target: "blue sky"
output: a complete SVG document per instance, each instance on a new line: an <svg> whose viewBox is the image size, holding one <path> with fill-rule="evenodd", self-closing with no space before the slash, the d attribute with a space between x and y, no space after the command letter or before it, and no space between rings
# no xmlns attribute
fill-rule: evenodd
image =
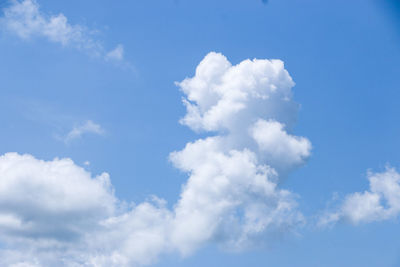
<svg viewBox="0 0 400 267"><path fill-rule="evenodd" d="M400 266L400 249L398 217L400 206L399 174L390 168L400 167L398 158L400 126L398 118L400 43L399 5L397 1L364 0L344 1L253 0L213 1L166 0L109 2L103 1L3 1L0 23L0 70L2 81L0 87L0 143L0 181L0 222L5 230L0 230L3 266L97 266L142 266L344 266ZM257 69L265 67L263 74L280 90L291 90L289 105L298 106L298 112L290 109L263 116L257 113L258 102L240 102L247 112L242 114L220 110L226 117L207 119L204 112L190 122L178 122L188 114L181 98L187 98L202 110L219 99L232 105L232 90L247 91L238 85ZM213 196L194 181L209 181L212 194L216 179L221 175L229 180L232 166L247 163L245 148L254 153L260 164L267 165L279 171L275 179L265 173L266 180L276 183L275 196L244 192L237 195L227 191ZM214 84L196 72L200 62L214 74L228 62L233 66L252 59L279 59L285 63L277 79L269 68L277 67L270 61L252 61L229 79L212 76L226 92L218 99L212 94L199 98L193 96L197 87L213 88ZM184 201L183 193L201 191L210 202L222 200L228 195L242 203L210 217L208 208ZM277 208L266 204L274 201L291 203L290 214L276 218L261 208L256 217L263 226L250 235L246 231L245 214L256 204L268 210ZM199 210L198 219L209 218L204 228L193 226L187 211ZM252 145L240 128L252 133L261 132L261 137ZM203 169L221 168L224 175L208 173L202 179ZM210 151L226 156L227 167L218 162ZM24 195L37 194L39 200L31 207ZM264 105L286 105L270 95ZM23 3L36 10L35 16L26 23L28 8ZM250 175L244 181L232 186L235 190L255 177ZM79 257L73 248L91 247ZM230 145L206 137L229 138ZM292 194L289 200L279 195L286 189ZM190 151L184 148L190 142L199 146ZM75 206L79 202L91 204L81 210ZM232 149L239 151L238 159L228 153ZM285 69L296 84L291 87ZM203 149L201 140L213 140ZM171 159L170 153L175 151L182 156ZM193 84L180 83L186 78L192 78ZM47 243L60 245L60 249L47 247ZM271 120L286 126L279 130ZM239 220L233 224L225 223L233 217ZM150 234L148 239L140 240L142 233ZM72 233L79 237L65 242ZM58 24L51 24L51 18L57 18ZM140 213L145 206L147 217ZM286 115L297 120L284 120ZM269 140L269 132L277 133ZM271 217L273 227L266 223ZM234 119L243 115L243 121ZM249 125L259 119L263 122Z"/></svg>

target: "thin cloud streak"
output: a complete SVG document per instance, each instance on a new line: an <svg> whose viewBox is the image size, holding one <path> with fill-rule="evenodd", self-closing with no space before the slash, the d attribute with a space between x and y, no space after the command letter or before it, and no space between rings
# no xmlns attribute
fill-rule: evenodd
<svg viewBox="0 0 400 267"><path fill-rule="evenodd" d="M72 47L78 50L83 51L91 56L103 58L105 60L113 59L115 61L123 62L123 52L122 45L117 45L115 49L108 51L104 48L102 42L94 38L92 32L84 26L77 24L70 24L66 16L61 13L57 15L48 15L40 11L40 5L34 0L13 0L9 6L3 8L3 16L0 20L0 26L4 29L14 34L20 38L26 40L36 37L41 37L46 39L51 42L60 44L64 47Z"/></svg>
<svg viewBox="0 0 400 267"><path fill-rule="evenodd" d="M103 135L105 132L103 128L98 124L97 124L90 120L88 120L88 121L81 125L75 127L63 138L61 139L67 144L76 139L78 139L82 137L82 136L86 134L90 134Z"/></svg>

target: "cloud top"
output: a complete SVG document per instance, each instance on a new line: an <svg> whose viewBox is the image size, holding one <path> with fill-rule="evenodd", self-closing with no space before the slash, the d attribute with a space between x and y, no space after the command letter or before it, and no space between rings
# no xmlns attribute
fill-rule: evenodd
<svg viewBox="0 0 400 267"><path fill-rule="evenodd" d="M291 101L292 93L291 88L295 85L281 60L245 60L234 66L220 53L210 52L198 66L194 77L188 78L178 84L186 96L184 103L187 109L187 115L180 121L195 131L238 131L248 124L254 123L257 118L273 119L288 123L292 123L297 111L297 105Z"/></svg>

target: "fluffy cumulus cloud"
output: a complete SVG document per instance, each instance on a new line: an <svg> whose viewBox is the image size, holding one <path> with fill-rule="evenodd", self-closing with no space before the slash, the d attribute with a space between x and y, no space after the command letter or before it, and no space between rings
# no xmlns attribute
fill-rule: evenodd
<svg viewBox="0 0 400 267"><path fill-rule="evenodd" d="M6 154L0 158L0 239L1 245L0 265L13 266L138 266L150 264L166 253L179 253L186 256L210 242L227 249L238 250L264 244L272 237L294 230L305 222L302 214L297 210L296 195L280 187L279 182L290 170L304 163L310 154L311 144L306 138L294 136L291 131L298 107L292 100L291 88L295 85L280 60L246 60L234 66L221 54L210 53L200 63L194 76L177 83L185 96L183 100L188 111L181 122L196 131L210 132L209 136L189 143L181 150L170 153L170 160L174 166L188 175L188 181L183 185L179 199L172 208L168 208L165 201L154 196L142 203L135 204L125 203L116 199L107 173L95 177L68 159L56 159L52 161L42 161L28 155Z"/></svg>
<svg viewBox="0 0 400 267"><path fill-rule="evenodd" d="M308 157L310 156L311 144L309 140L303 137L299 137L290 135L284 130L285 125L279 122L271 120L267 121L260 119L254 125L251 129L251 135L258 145L263 155L263 158L267 159L270 163L280 169L287 169L293 166L297 166L303 164Z"/></svg>
<svg viewBox="0 0 400 267"><path fill-rule="evenodd" d="M183 100L188 112L181 122L196 131L208 131L214 134L210 137L187 144L183 150L172 153L170 158L175 166L191 175L181 194L181 198L175 208L178 229L173 232L181 251L186 253L209 240L213 240L233 249L251 246L263 241L269 235L302 223L302 215L296 211L296 202L293 194L276 186L282 174L295 165L303 164L310 153L311 145L307 139L294 136L284 130L286 124L290 129L295 118L298 106L292 100L292 88L294 83L280 60L246 60L234 66L222 54L211 52L202 61L197 68L194 77L188 78L178 84L186 96Z"/></svg>
<svg viewBox="0 0 400 267"><path fill-rule="evenodd" d="M62 14L54 15L50 16L45 14L40 11L38 3L34 0L12 0L10 5L3 10L4 15L0 20L0 25L12 33L23 39L29 39L33 37L43 37L52 42L58 43L64 46L68 46L76 48L98 57L103 57L107 60L110 56L115 60L123 60L123 54L121 50L122 46L118 44L117 48L109 52L105 50L101 42L93 38L91 32L83 26L70 24L66 16Z"/></svg>
<svg viewBox="0 0 400 267"><path fill-rule="evenodd" d="M70 159L56 159L52 161L41 161L29 155L21 155L14 153L9 153L0 157L0 241L2 245L2 256L0 260L0 265L7 266L14 264L20 264L14 266L30 266L36 264L42 264L50 266L48 261L53 261L52 257L60 256L65 251L72 253L69 247L80 242L84 235L95 227L98 221L113 214L116 202L110 182L108 174L104 173L96 177L92 177L88 172L77 166ZM49 255L40 255L39 250L50 248Z"/></svg>
<svg viewBox="0 0 400 267"><path fill-rule="evenodd" d="M230 249L239 249L255 245L273 232L285 229L302 222L302 215L296 211L295 198L289 191L278 189L275 182L278 178L277 173L271 167L259 163L256 154L248 150L225 150L221 145L222 140L218 137L199 140L194 143L188 144L184 150L172 154L171 158L175 165L182 170L190 173L190 177L175 208L175 222L173 234L173 239L182 253L187 254L209 240L213 240Z"/></svg>
<svg viewBox="0 0 400 267"><path fill-rule="evenodd" d="M222 131L229 130L233 135L242 133L259 118L276 120L290 125L295 121L298 105L291 100L294 83L286 70L282 61L278 60L246 60L237 65L233 66L223 55L215 53L209 53L198 66L194 77L186 79L178 84L187 96L184 101L187 108L187 115L180 121L195 131Z"/></svg>
<svg viewBox="0 0 400 267"><path fill-rule="evenodd" d="M338 221L345 221L356 225L362 223L366 223L376 221L381 221L391 219L397 217L400 213L400 175L394 168L388 167L384 172L378 173L368 172L369 190L353 193L346 196L343 202L337 210L332 212L328 212L320 218L319 224L324 226L335 223Z"/></svg>

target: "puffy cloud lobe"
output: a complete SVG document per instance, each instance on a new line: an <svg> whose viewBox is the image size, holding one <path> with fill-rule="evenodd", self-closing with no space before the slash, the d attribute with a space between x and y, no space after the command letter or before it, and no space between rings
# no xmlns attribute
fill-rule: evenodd
<svg viewBox="0 0 400 267"><path fill-rule="evenodd" d="M15 235L20 237L29 236L38 238L56 235L61 239L73 237L98 219L113 213L115 200L110 183L108 174L104 173L94 178L83 169L77 166L70 160L64 159L47 162L38 160L29 155L20 155L13 153L9 153L0 157L0 232ZM84 229L75 228L76 224Z"/></svg>
<svg viewBox="0 0 400 267"><path fill-rule="evenodd" d="M64 46L70 46L87 52L92 55L108 59L109 57L115 60L123 60L122 46L118 44L117 48L109 52L105 51L103 45L97 40L91 37L92 34L84 27L80 25L71 25L65 15L61 14L50 16L48 16L40 11L38 3L34 0L25 0L21 1L17 0L13 0L11 6L4 9L4 17L0 19L1 26L2 26L23 39L28 39L35 36L44 37L53 42L58 43Z"/></svg>
<svg viewBox="0 0 400 267"><path fill-rule="evenodd" d="M220 132L224 137L225 147L240 149L246 148L252 150L261 161L283 173L304 163L310 155L311 147L309 140L303 137L297 137L289 134L297 115L298 105L292 99L292 88L295 84L286 70L282 61L278 60L245 60L234 66L220 53L210 52L198 66L194 77L188 78L178 84L186 96L183 100L188 112L181 122L196 131L207 131Z"/></svg>
<svg viewBox="0 0 400 267"><path fill-rule="evenodd" d="M184 102L188 112L181 122L196 131L206 131L217 132L216 136L198 140L189 144L181 151L172 153L170 158L175 166L191 176L183 189L180 199L175 208L177 229L173 233L173 239L182 253L187 253L210 240L235 249L252 246L263 240L271 233L284 229L290 229L302 223L304 218L296 209L295 195L285 190L278 188L277 183L282 173L305 162L310 153L311 145L307 139L289 135L284 129L284 124L293 124L299 106L291 100L293 83L281 60L246 60L234 66L222 54L210 52L198 66L194 77L188 78L178 84L186 96Z"/></svg>
<svg viewBox="0 0 400 267"><path fill-rule="evenodd" d="M262 155L269 163L277 168L282 169L290 168L292 166L297 166L303 164L310 155L311 148L311 144L309 140L303 137L299 137L288 134L284 129L285 125L276 121L271 120L267 121L260 119L253 126L250 131L251 135L257 143Z"/></svg>
<svg viewBox="0 0 400 267"><path fill-rule="evenodd" d="M11 251L1 250L1 255L0 265L5 266L16 264L15 266L39 266L48 262L45 258L58 258L60 251L70 251L70 247L80 243L85 235L96 227L98 221L115 213L116 202L107 172L93 178L83 169L77 166L70 159L56 159L52 161L45 161L39 160L29 155L21 155L14 153L8 153L0 157L0 242ZM42 249L48 250L50 255L43 256L38 252Z"/></svg>
<svg viewBox="0 0 400 267"><path fill-rule="evenodd" d="M248 129L248 125L255 122L258 118L273 119L291 125L296 117L298 105L291 101L292 93L291 88L295 85L281 60L246 60L237 65L233 66L222 54L210 52L197 67L195 76L184 80L178 84L186 95L184 102L187 108L187 114L180 122L197 131L219 131L228 130L236 133Z"/></svg>
<svg viewBox="0 0 400 267"><path fill-rule="evenodd" d="M174 251L174 245L171 241L170 235L173 221L173 213L165 207L165 202L156 198L152 201L142 203L119 215L108 218L99 223L102 227L100 232L88 241L94 252L90 256L87 262L91 266L135 266L151 264L157 259L159 255Z"/></svg>
<svg viewBox="0 0 400 267"><path fill-rule="evenodd" d="M340 220L347 221L353 224L368 223L368 222L379 221L395 218L400 214L400 174L393 168L388 167L385 172L378 173L368 172L369 190L362 192L357 192L346 196L343 202L338 210L334 212L328 212L321 218L320 223L322 225L332 224Z"/></svg>
<svg viewBox="0 0 400 267"><path fill-rule="evenodd" d="M209 240L213 240L231 249L238 249L255 245L260 240L260 236L267 236L270 232L289 227L302 222L303 218L301 214L296 211L296 203L293 195L288 191L278 189L276 184L277 174L273 169L266 165L258 164L256 155L248 150L231 150L225 153L221 148L222 144L220 137L198 140L197 142L188 144L184 150L171 154L171 160L179 168L184 171L190 172L190 177L182 192L181 197L175 208L175 219L174 230L172 239L182 253L187 254Z"/></svg>
<svg viewBox="0 0 400 267"><path fill-rule="evenodd" d="M159 201L155 204L147 202L127 207L116 199L107 172L93 178L90 173L75 164L69 159L56 159L52 161L45 161L39 160L29 155L21 155L14 153L8 153L0 157L0 242L5 244L4 248L0 250L0 266L73 266L134 266L149 263L155 260L157 255L166 250L169 224L171 212L163 206L163 202Z"/></svg>
<svg viewBox="0 0 400 267"><path fill-rule="evenodd" d="M0 224L4 225L0 237L6 245L0 260L0 265L25 264L44 266L139 266L153 263L162 254L172 252L188 255L208 243L213 242L225 248L236 250L247 248L268 242L270 236L294 230L305 221L302 215L297 209L296 195L277 186L282 174L305 162L310 153L311 145L307 139L290 134L288 128L296 116L297 106L291 99L293 82L280 60L246 60L234 66L221 54L211 53L197 66L196 75L178 84L186 96L185 102L189 111L181 122L196 130L214 132L212 136L189 143L181 150L170 153L170 160L175 167L188 174L189 178L182 188L180 197L171 210L167 207L165 201L157 198L137 204L127 204L115 199L106 173L92 179L90 174L67 159L48 161L41 161L27 155L7 154L0 159L0 180L7 192L0 192Z"/></svg>

